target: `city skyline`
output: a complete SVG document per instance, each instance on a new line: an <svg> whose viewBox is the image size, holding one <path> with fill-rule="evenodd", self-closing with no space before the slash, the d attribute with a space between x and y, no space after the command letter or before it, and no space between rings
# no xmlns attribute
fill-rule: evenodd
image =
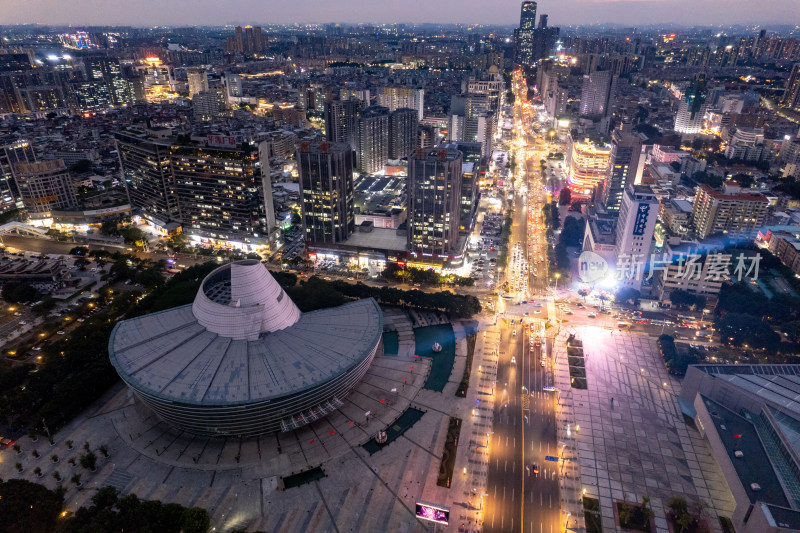
<svg viewBox="0 0 800 533"><path fill-rule="evenodd" d="M254 4L240 0L222 4L208 0L171 2L171 7L152 0L146 0L132 4L117 1L109 2L106 9L97 10L91 0L73 0L65 3L52 0L34 0L30 2L13 4L3 8L0 18L8 24L168 26L177 25L220 26L247 22L266 24L380 23L449 23L514 25L517 21L519 0L500 0L490 9L483 3L476 0L447 0L431 4L420 2L396 4L384 1L343 0L335 5L313 0L301 16L296 9L282 9L283 4L273 0ZM764 0L755 7L752 2L711 0L699 4L690 0L567 0L560 2L539 2L539 12L548 13L552 24L570 25L615 23L625 25L667 24L688 25L769 24L784 25L794 17L800 21L800 6L793 0Z"/></svg>

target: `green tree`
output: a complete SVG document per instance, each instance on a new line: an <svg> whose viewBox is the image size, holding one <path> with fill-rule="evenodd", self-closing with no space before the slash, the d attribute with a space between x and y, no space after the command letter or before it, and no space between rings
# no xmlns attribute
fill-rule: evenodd
<svg viewBox="0 0 800 533"><path fill-rule="evenodd" d="M571 196L571 190L567 187L563 187L559 193L559 197L558 204L561 206L570 205L572 197Z"/></svg>
<svg viewBox="0 0 800 533"><path fill-rule="evenodd" d="M58 522L58 518L63 506L63 490L51 491L42 485L19 479L12 479L4 482L0 480L0 533L35 532L49 533L55 530Z"/></svg>

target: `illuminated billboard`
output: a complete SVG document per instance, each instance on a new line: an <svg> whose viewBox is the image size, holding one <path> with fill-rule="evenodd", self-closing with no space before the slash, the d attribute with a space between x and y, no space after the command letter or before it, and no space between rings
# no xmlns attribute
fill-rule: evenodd
<svg viewBox="0 0 800 533"><path fill-rule="evenodd" d="M449 524L449 517L450 513L449 509L436 506L431 504L420 502L416 502L415 513L418 518L446 525Z"/></svg>

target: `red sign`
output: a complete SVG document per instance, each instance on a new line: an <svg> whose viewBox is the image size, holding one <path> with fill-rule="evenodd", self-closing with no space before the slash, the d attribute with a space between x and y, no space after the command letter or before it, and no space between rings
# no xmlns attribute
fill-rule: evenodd
<svg viewBox="0 0 800 533"><path fill-rule="evenodd" d="M733 437L737 439L743 438L742 437L742 435L740 434L734 434Z"/></svg>
<svg viewBox="0 0 800 533"><path fill-rule="evenodd" d="M237 147L236 138L233 136L221 135L209 134L207 137L207 142L209 146L220 147Z"/></svg>

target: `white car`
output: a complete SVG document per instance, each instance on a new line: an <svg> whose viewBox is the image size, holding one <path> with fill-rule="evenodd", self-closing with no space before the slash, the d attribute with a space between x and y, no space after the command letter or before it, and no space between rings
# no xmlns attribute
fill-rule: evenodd
<svg viewBox="0 0 800 533"><path fill-rule="evenodd" d="M62 330L61 330L56 333L59 335L65 335L66 332Z"/></svg>

